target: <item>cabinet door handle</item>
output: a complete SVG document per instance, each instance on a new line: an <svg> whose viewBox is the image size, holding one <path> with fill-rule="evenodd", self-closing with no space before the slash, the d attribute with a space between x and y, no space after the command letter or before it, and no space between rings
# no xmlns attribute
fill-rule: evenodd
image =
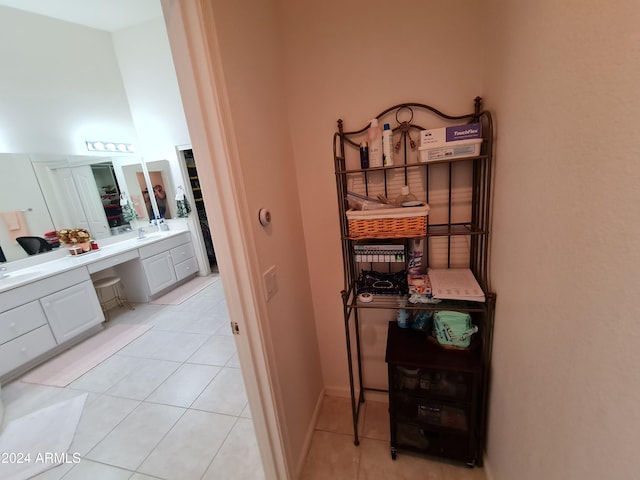
<svg viewBox="0 0 640 480"><path fill-rule="evenodd" d="M9 326L11 329L15 329L16 325L16 324L17 323L13 322L9 324Z"/></svg>
<svg viewBox="0 0 640 480"><path fill-rule="evenodd" d="M26 347L22 347L20 350L20 352L24 354L25 353L27 353L27 349Z"/></svg>

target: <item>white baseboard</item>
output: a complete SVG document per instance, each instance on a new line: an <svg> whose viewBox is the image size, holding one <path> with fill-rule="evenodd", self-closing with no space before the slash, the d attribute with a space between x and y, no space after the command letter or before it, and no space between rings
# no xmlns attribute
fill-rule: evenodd
<svg viewBox="0 0 640 480"><path fill-rule="evenodd" d="M320 393L316 402L316 406L315 406L311 421L308 428L303 447L301 451L301 456L298 461L296 468L296 473L295 478L300 478L304 467L305 462L309 453L310 448L318 418L321 409L324 396L327 394L324 388Z"/></svg>

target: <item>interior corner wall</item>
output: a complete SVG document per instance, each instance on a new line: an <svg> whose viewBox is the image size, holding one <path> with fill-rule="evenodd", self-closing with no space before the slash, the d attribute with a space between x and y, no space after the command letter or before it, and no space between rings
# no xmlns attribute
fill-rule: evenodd
<svg viewBox="0 0 640 480"><path fill-rule="evenodd" d="M640 282L640 224L637 219L640 202L640 167L635 126L640 105L637 88L640 83L640 10L636 2L616 2L606 8L597 0L576 2L488 0L487 25L486 97L497 123L491 276L497 295L487 463L494 480L550 480L623 479L636 478L640 391L639 306L636 290Z"/></svg>
<svg viewBox="0 0 640 480"><path fill-rule="evenodd" d="M348 395L349 391L344 322L340 292L344 287L332 140L339 118L344 119L346 130L365 128L370 119L392 105L405 102L427 103L454 115L473 111L473 99L482 93L482 52L478 47L481 7L477 1L463 0L453 5L447 2L407 0L398 3L375 0L300 2L293 0L279 0L280 19L284 35L287 98L303 222L325 386L330 393ZM376 363L385 373L384 350L386 339L386 322L395 317L395 312L387 311L387 318L364 328L363 337L376 356Z"/></svg>
<svg viewBox="0 0 640 480"><path fill-rule="evenodd" d="M134 26L117 31L112 33L113 44L133 121L139 138L139 153L147 161L152 161L165 159L172 160L172 166L176 163L177 157L176 146L189 145L190 139L165 25L162 16ZM172 171L176 179L180 178L180 170L177 168Z"/></svg>
<svg viewBox="0 0 640 480"><path fill-rule="evenodd" d="M110 140L136 144L137 139L109 33L6 7L0 7L0 58L2 62L2 74L0 78L0 151L9 153L87 155L85 140Z"/></svg>

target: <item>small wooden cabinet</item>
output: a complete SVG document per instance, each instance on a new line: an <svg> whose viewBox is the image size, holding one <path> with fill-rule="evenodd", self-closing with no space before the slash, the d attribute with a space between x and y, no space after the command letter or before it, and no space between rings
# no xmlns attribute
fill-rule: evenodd
<svg viewBox="0 0 640 480"><path fill-rule="evenodd" d="M471 466L475 465L479 454L478 450L480 429L477 416L477 404L482 371L478 351L460 352L447 351L429 341L423 333L408 329L400 329L395 322L389 322L386 355L389 379L389 403L391 454L394 460L398 450L408 450L452 459L464 462Z"/></svg>

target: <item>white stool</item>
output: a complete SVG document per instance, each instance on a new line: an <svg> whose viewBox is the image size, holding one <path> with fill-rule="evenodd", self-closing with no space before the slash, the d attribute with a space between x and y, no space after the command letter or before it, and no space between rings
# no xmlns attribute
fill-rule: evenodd
<svg viewBox="0 0 640 480"><path fill-rule="evenodd" d="M128 301L121 287L122 285L120 277L113 276L111 277L107 277L96 280L93 283L97 293L101 307L105 316L105 321L109 321L108 310L115 306L126 307L131 310L135 310ZM112 297L105 299L104 290L111 288Z"/></svg>

